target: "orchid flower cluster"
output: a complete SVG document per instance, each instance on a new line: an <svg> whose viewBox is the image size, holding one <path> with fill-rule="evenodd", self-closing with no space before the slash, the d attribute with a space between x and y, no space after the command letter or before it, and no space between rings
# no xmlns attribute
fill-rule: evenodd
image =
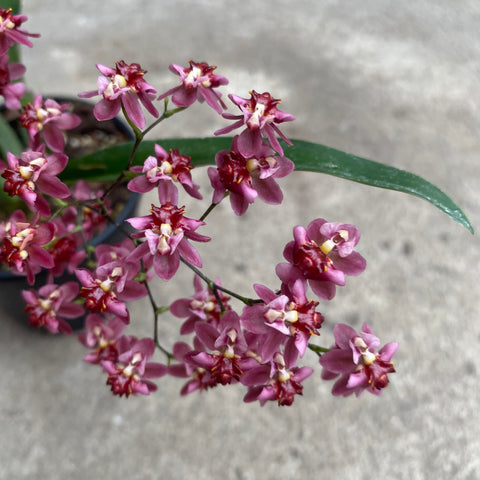
<svg viewBox="0 0 480 480"><path fill-rule="evenodd" d="M100 366L114 395L149 394L158 388L152 380L167 375L185 379L181 395L236 383L246 386L245 402L292 404L296 395L302 395L303 383L315 370L302 364L308 349L318 356L324 380L335 379L332 394L346 396L366 391L378 396L388 384L398 343L388 343L380 349L380 342L366 322L359 333L343 323L334 327L334 343L329 349L311 343L319 335L325 317L317 310L321 301L330 301L349 276L361 275L367 265L364 258L355 250L361 236L356 226L316 217L306 226L294 226L292 240L284 247L284 261L275 267L278 283L273 289L259 283L253 286L257 299L241 296L203 274L201 254L193 244L211 241L202 231L213 208L228 198L234 214L241 217L258 198L268 204L281 204L283 197L278 180L292 173L296 164L286 156L281 142L292 145L278 126L295 118L279 109L280 100L267 93L250 92L248 99L231 93L227 97L238 114L230 113L219 89L229 82L207 63L190 61L188 66L170 65L170 69L178 78L178 84L161 95L145 78L147 72L138 64L118 60L113 67L96 65L100 73L96 89L78 95L83 98L99 97L93 112L100 123L123 113L136 138L122 172L109 188L95 192L83 179L69 186L59 178L70 160L64 152L65 132L77 126L81 120L69 111L69 106L37 95L29 102L22 102L27 90L21 78L26 69L21 63L10 62L8 51L18 43L31 47L30 37L37 37L21 28L27 17L0 8L0 92L7 110L18 111L18 122L28 136L28 145L20 156L9 151L0 168L4 193L23 200L26 210L17 210L0 224L0 262L14 273L25 276L31 287L22 292L30 324L53 333L72 333L69 319L85 315L85 328L77 338L90 351L83 360ZM192 179L193 162L187 153L157 145L140 166L131 163L146 132L164 120L197 102L205 103L231 124L213 133L217 136L236 131L229 149L219 150L207 171L213 192L210 206L199 219L186 217L184 206L179 205L179 186L194 200L202 199L200 188ZM131 228L121 243L92 246L88 242L113 219L108 204L111 192L122 185L139 194L156 190L159 199L145 215L126 219ZM152 278L171 280L181 266L194 271L193 292L165 307L157 307L151 285ZM154 332L151 338L139 338L125 333L131 322L128 302L148 297L154 313ZM160 340L157 327L159 316L167 311L183 320L178 334L189 337L168 349ZM33 289L38 273L48 271L45 285ZM232 305L233 297L244 304L240 311ZM65 271L75 275L74 280L62 281ZM150 361L155 354L165 357L163 363ZM176 107L168 111L169 101Z"/></svg>

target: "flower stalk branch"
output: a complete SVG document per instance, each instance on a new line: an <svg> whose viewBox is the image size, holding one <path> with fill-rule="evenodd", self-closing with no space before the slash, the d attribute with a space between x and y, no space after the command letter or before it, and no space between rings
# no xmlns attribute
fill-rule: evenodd
<svg viewBox="0 0 480 480"><path fill-rule="evenodd" d="M122 112L136 140L130 145L108 150L117 152L115 169L85 161L80 167L98 169L116 179L103 191L79 177L71 187L59 179L71 160L65 152L65 133L79 125L81 119L68 111L68 105L37 95L26 101L25 66L8 56L20 46L32 47L35 35L22 28L28 17L0 7L0 94L9 113L15 115L28 143L22 152L4 122L0 122L0 142L6 158L0 165L4 196L20 202L0 225L0 263L16 275L24 276L29 287L22 292L29 323L53 333L72 333L71 320L84 316L84 329L77 337L88 351L83 361L100 367L114 396L149 395L158 389L154 380L164 376L183 378L182 395L232 384L245 388L244 402L275 402L280 406L290 405L302 394L305 381L315 370L305 364L307 348L317 354L322 379L333 382L332 393L339 396L383 393L395 371L392 359L399 345L395 342L382 344L365 321L359 331L339 322L333 328L333 343L328 349L314 344L326 319L319 311L354 276L362 275L367 262L357 250L361 234L355 225L315 217L306 225L293 225L291 238L283 248L283 261L272 267L277 277L273 288L253 282L256 298L246 297L222 286L220 278L213 280L202 271L203 261L195 245L212 240L202 232L215 206L228 197L233 216L242 217L260 201L277 206L285 201L279 180L299 169L328 173L359 182L408 192L428 199L471 229L471 225L456 206L426 181L414 175L309 142L291 141L284 132L284 125L295 120L293 115L280 109L281 100L268 92L250 91L248 97L221 93L229 79L216 73L216 66L190 60L187 65L170 64L176 83L162 94L146 80L147 72L138 64L117 60L110 66L96 64L99 75L94 90L80 93L79 98L98 98L92 110L97 122L113 119ZM199 101L227 124L211 134L215 137L234 132L233 138L204 142L192 138L162 147L162 139L141 159L144 138L156 127ZM151 279L158 278L168 283L183 263L193 272L193 292L159 306ZM136 194L153 193L150 208L126 219L128 229L112 215L113 192L121 186ZM179 190L185 193L185 204L203 199L204 191L193 181L192 168L208 163L210 205L199 218L189 218ZM147 297L153 316L153 332L143 339L127 332L138 322L130 310L131 303ZM182 320L177 339L170 348L162 336L160 317L166 314ZM110 223L123 235L123 241L96 245L93 238ZM33 288L42 271L49 272L44 286ZM157 352L167 358L162 364L151 360ZM63 281L65 273L75 274L73 280ZM159 113L158 102L163 102L163 113Z"/></svg>
<svg viewBox="0 0 480 480"><path fill-rule="evenodd" d="M223 313L225 311L225 307L223 305L221 300L218 295L218 290L239 300L244 304L250 306L256 303L261 303L263 300L249 298L236 293L214 282L199 269L190 263L184 258L180 255L180 261L183 263L202 279L214 293L220 305Z"/></svg>

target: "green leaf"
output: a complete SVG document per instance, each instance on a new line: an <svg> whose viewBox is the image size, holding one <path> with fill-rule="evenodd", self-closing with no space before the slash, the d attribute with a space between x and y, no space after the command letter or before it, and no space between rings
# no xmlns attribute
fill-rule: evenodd
<svg viewBox="0 0 480 480"><path fill-rule="evenodd" d="M411 194L428 201L473 233L473 227L464 213L450 198L437 187L419 176L381 163L369 160L318 144L294 139L293 146L285 146L285 155L293 161L297 170L323 173L361 183ZM91 155L71 160L61 177L66 181L72 181L81 178L88 180L114 180L125 167L133 145L133 141L110 147ZM200 166L213 164L217 151L231 148L231 137L214 137L212 138L195 138L163 139L156 141L142 141L136 153L133 164L141 165L146 157L154 154L154 144L159 143L165 150L176 148L183 154L191 156L193 165Z"/></svg>
<svg viewBox="0 0 480 480"><path fill-rule="evenodd" d="M19 14L21 10L21 4L20 0L0 0L0 7L6 9L12 8L12 13L15 14Z"/></svg>
<svg viewBox="0 0 480 480"><path fill-rule="evenodd" d="M394 190L414 195L428 201L474 234L473 227L463 211L440 189L418 175L377 162L369 160L328 147L310 142L295 140L294 145L285 150L285 155L296 163L296 170L312 171L331 175L376 187Z"/></svg>
<svg viewBox="0 0 480 480"><path fill-rule="evenodd" d="M6 158L6 152L10 152L18 156L25 150L16 132L10 125L3 115L0 115L0 155L4 158Z"/></svg>

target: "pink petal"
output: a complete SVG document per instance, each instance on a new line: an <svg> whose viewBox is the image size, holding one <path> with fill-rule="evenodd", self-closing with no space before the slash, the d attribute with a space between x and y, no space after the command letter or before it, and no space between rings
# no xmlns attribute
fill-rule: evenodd
<svg viewBox="0 0 480 480"><path fill-rule="evenodd" d="M266 124L262 130L265 135L268 139L273 149L277 151L282 157L284 153L282 148L277 138L276 137L274 127L273 129L271 124ZM276 130L280 133L278 129L277 127ZM285 139L285 138L282 134L282 138Z"/></svg>
<svg viewBox="0 0 480 480"><path fill-rule="evenodd" d="M107 77L113 76L116 74L116 70L110 67L106 66L102 64L96 64L96 68L104 75Z"/></svg>
<svg viewBox="0 0 480 480"><path fill-rule="evenodd" d="M76 269L75 272L76 275L81 284L86 287L90 286L94 281L93 275L86 269Z"/></svg>
<svg viewBox="0 0 480 480"><path fill-rule="evenodd" d="M335 284L331 282L327 281L315 280L309 280L309 284L312 290L319 298L327 300L331 300L335 296L336 290Z"/></svg>
<svg viewBox="0 0 480 480"><path fill-rule="evenodd" d="M161 100L169 96L173 93L182 88L183 88L182 84L171 89L160 95L157 99L157 100Z"/></svg>
<svg viewBox="0 0 480 480"><path fill-rule="evenodd" d="M277 295L271 290L267 287L263 285L259 284L254 284L253 286L254 290L259 297L266 303L270 303L271 302L277 298Z"/></svg>
<svg viewBox="0 0 480 480"><path fill-rule="evenodd" d="M314 370L312 368L308 367L301 367L295 372L294 376L294 380L297 382L301 382L313 374Z"/></svg>
<svg viewBox="0 0 480 480"><path fill-rule="evenodd" d="M106 99L101 99L95 106L93 112L96 119L100 121L109 120L117 116L121 109L121 104L119 99L111 101L107 101Z"/></svg>
<svg viewBox="0 0 480 480"><path fill-rule="evenodd" d="M398 348L399 344L396 342L390 342L392 343L388 343L379 351L379 355L380 359L386 362L390 362L393 356L396 352Z"/></svg>
<svg viewBox="0 0 480 480"><path fill-rule="evenodd" d="M121 302L117 300L113 300L107 303L107 311L111 312L120 317L123 319L127 320L129 316L128 310L127 309L125 303Z"/></svg>
<svg viewBox="0 0 480 480"><path fill-rule="evenodd" d="M50 253L49 253L44 249L35 245L32 245L29 251L29 258L33 263L45 268L53 268L54 264L54 260Z"/></svg>
<svg viewBox="0 0 480 480"><path fill-rule="evenodd" d="M177 246L179 252L188 262L197 267L202 267L202 263L201 258L195 248L184 239Z"/></svg>
<svg viewBox="0 0 480 480"><path fill-rule="evenodd" d="M127 302L137 300L146 296L147 292L146 287L141 283L134 281L128 281L126 288L122 292L118 293L118 298L123 301Z"/></svg>
<svg viewBox="0 0 480 480"><path fill-rule="evenodd" d="M84 313L84 308L81 306L76 304L70 303L72 304L67 304L62 306L59 310L58 314L66 318L76 318L80 316Z"/></svg>
<svg viewBox="0 0 480 480"><path fill-rule="evenodd" d="M143 105L150 114L155 118L159 116L159 112L158 111L153 104L148 96L143 92L138 92L138 97Z"/></svg>
<svg viewBox="0 0 480 480"><path fill-rule="evenodd" d="M262 138L259 130L253 130L246 129L238 136L237 145L240 154L246 158L250 158L255 156L260 149L262 145Z"/></svg>
<svg viewBox="0 0 480 480"><path fill-rule="evenodd" d="M57 177L50 175L46 174L41 176L37 181L37 185L40 190L50 196L58 198L68 198L71 194L70 189Z"/></svg>
<svg viewBox="0 0 480 480"><path fill-rule="evenodd" d="M82 92L78 94L78 97L83 98L90 98L98 95L98 90L94 90L92 91Z"/></svg>
<svg viewBox="0 0 480 480"><path fill-rule="evenodd" d="M341 257L334 253L330 255L333 263L336 269L343 271L346 275L353 276L359 275L365 270L366 266L366 260L357 252L353 252L346 257Z"/></svg>
<svg viewBox="0 0 480 480"><path fill-rule="evenodd" d="M202 322L198 322L195 326L195 332L200 341L210 350L215 350L215 343L218 337L219 337L219 333L217 329L210 324Z"/></svg>
<svg viewBox="0 0 480 480"><path fill-rule="evenodd" d="M155 184L148 181L145 175L141 175L132 179L128 182L127 187L130 191L140 193L146 193L152 190L155 186Z"/></svg>
<svg viewBox="0 0 480 480"><path fill-rule="evenodd" d="M260 365L262 366L255 367L245 372L240 379L240 380L243 385L250 386L261 385L268 382L270 379L270 369L268 365Z"/></svg>
<svg viewBox="0 0 480 480"><path fill-rule="evenodd" d="M179 267L180 260L178 254L176 255L155 255L153 265L155 271L158 276L164 280L170 280L175 274Z"/></svg>
<svg viewBox="0 0 480 480"><path fill-rule="evenodd" d="M175 205L177 204L178 200L178 189L171 180L161 180L158 185L158 196L160 204L164 204L170 202Z"/></svg>
<svg viewBox="0 0 480 480"><path fill-rule="evenodd" d="M196 89L191 89L187 90L184 88L179 88L172 96L172 102L176 105L180 107L187 107L193 104L197 98L197 94Z"/></svg>
<svg viewBox="0 0 480 480"><path fill-rule="evenodd" d="M58 128L62 130L67 130L72 129L78 126L81 122L81 118L78 116L74 114L70 113L62 113L62 115L57 119L56 119L55 123L57 127Z"/></svg>
<svg viewBox="0 0 480 480"><path fill-rule="evenodd" d="M164 376L167 372L168 368L165 365L157 363L152 362L146 364L145 369L144 376L148 378L158 378Z"/></svg>
<svg viewBox="0 0 480 480"><path fill-rule="evenodd" d="M283 198L283 194L281 189L274 179L270 177L263 180L260 180L252 176L252 185L258 193L259 198L268 204L276 205L281 204Z"/></svg>
<svg viewBox="0 0 480 480"><path fill-rule="evenodd" d="M368 384L368 380L364 372L362 371L358 371L360 372L350 374L347 382L346 387L350 389L354 389L359 387L362 386L367 386Z"/></svg>
<svg viewBox="0 0 480 480"><path fill-rule="evenodd" d="M336 349L334 349L326 353L321 356L319 361L321 365L329 371L336 374L340 374L349 373L353 371L357 366L354 364L351 351Z"/></svg>
<svg viewBox="0 0 480 480"><path fill-rule="evenodd" d="M333 332L334 334L335 342L338 347L343 350L347 350L350 349L350 340L358 335L356 331L351 327L345 324L337 324L334 328Z"/></svg>
<svg viewBox="0 0 480 480"><path fill-rule="evenodd" d="M124 106L129 119L139 128L142 129L144 128L146 122L143 113L139 104L137 95L129 92L125 93L127 94L122 95L122 102Z"/></svg>

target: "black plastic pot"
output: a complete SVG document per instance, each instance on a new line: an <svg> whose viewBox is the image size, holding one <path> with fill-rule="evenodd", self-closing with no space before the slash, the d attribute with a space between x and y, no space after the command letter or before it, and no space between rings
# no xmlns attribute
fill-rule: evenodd
<svg viewBox="0 0 480 480"><path fill-rule="evenodd" d="M131 131L123 121L117 118L103 122L98 122L93 115L93 105L86 101L74 98L50 97L59 103L70 103L73 107L72 112L82 116L82 123L76 128L66 132L67 139L65 153L71 158L87 154L109 145L135 139ZM38 288L45 284L48 272L43 271L36 275L34 286L28 285L25 276L13 274L10 270L0 270L0 288L8 284L8 288L12 302L9 308L10 312L27 322L27 315L24 310L25 304L21 294L22 289ZM131 227L125 220L135 215L140 196L138 193L128 192L128 196L122 208L115 217L115 223L121 225L127 232ZM90 241L90 245L95 246L106 243L113 244L121 241L126 237L115 225L110 224ZM83 329L85 317L80 317L75 319L65 319L71 325L73 330ZM77 280L74 275L67 273L55 279L55 284L62 284L68 281ZM104 145L98 143L94 145L95 141L104 142ZM71 139L76 139L73 143Z"/></svg>

